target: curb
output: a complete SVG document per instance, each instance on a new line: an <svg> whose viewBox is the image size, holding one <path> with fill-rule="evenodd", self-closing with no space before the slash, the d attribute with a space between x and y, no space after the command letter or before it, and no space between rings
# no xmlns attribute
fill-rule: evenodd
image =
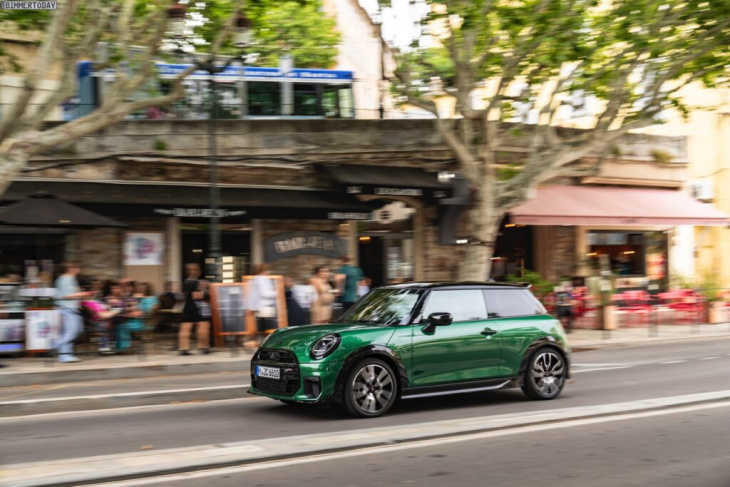
<svg viewBox="0 0 730 487"><path fill-rule="evenodd" d="M0 375L0 387L57 384L79 382L145 378L154 377L164 375L193 375L223 372L247 372L251 355L243 355L238 358L232 360L209 362L167 364L161 363L143 363L125 366L63 369L63 365L48 366L48 370L14 371L12 367L5 368ZM50 368L55 366L55 370Z"/></svg>
<svg viewBox="0 0 730 487"><path fill-rule="evenodd" d="M117 481L257 463L389 445L525 427L546 424L565 423L574 420L623 415L727 401L730 397L730 390L601 405L486 417L438 421L416 424L345 431L340 433L308 435L262 440L151 451L44 462L8 465L0 473L0 481L9 487L50 486L65 486Z"/></svg>
<svg viewBox="0 0 730 487"><path fill-rule="evenodd" d="M691 341L704 339L721 338L730 338L730 331L725 333L705 334L704 335L696 334L683 336L663 337L659 336L653 337L649 337L639 340L607 340L599 342L590 342L571 345L571 352L581 352L600 349L611 348L615 348L627 346L634 346L649 345L666 342L675 341ZM570 344L570 337L567 342Z"/></svg>
<svg viewBox="0 0 730 487"><path fill-rule="evenodd" d="M42 414L100 410L144 406L149 406L175 403L213 401L245 398L247 389L251 385L242 383L234 385L140 392L53 398L0 402L0 418L15 417L24 417Z"/></svg>

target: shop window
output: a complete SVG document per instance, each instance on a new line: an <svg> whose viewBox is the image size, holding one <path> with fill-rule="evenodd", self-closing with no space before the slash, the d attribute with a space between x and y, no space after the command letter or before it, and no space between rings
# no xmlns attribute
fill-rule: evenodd
<svg viewBox="0 0 730 487"><path fill-rule="evenodd" d="M613 274L626 276L635 275L646 275L646 247L647 237L646 233L590 231L588 235L589 250L587 256L591 261L594 268L601 270L610 270Z"/></svg>
<svg viewBox="0 0 730 487"><path fill-rule="evenodd" d="M274 82L247 82L248 100L248 114L254 116L277 116L281 115L281 84Z"/></svg>

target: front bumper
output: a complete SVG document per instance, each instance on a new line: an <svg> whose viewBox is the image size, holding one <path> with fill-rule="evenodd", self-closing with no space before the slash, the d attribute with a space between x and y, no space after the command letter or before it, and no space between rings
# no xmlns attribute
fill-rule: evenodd
<svg viewBox="0 0 730 487"><path fill-rule="evenodd" d="M280 350L262 349L257 352L251 362L251 386L248 392L255 395L281 400L305 403L315 403L325 401L333 395L337 375L343 362L324 362L299 363L294 354L290 351ZM256 376L257 366L277 367L281 372L281 379L269 379Z"/></svg>

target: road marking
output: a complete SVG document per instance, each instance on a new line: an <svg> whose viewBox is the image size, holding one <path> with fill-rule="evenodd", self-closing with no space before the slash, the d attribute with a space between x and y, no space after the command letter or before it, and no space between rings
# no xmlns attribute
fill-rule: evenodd
<svg viewBox="0 0 730 487"><path fill-rule="evenodd" d="M397 452L418 448L439 447L445 444L451 444L546 431L548 430L573 428L611 422L623 421L705 410L730 406L730 401L703 404L667 409L592 418L580 419L558 423L551 423L478 433L447 438L441 438L426 440L418 440L401 444L370 447L340 452L310 455L303 457L291 459L270 461L240 466L217 468L187 473L166 475L155 477L105 483L91 484L97 486L129 487L172 482L178 482L195 479L225 475L231 475L255 471L289 467L304 464L338 460L346 458Z"/></svg>
<svg viewBox="0 0 730 487"><path fill-rule="evenodd" d="M599 371L603 371L621 369L631 368L634 366L625 365L623 366L605 367L586 369L576 370L572 372L575 373L582 373Z"/></svg>
<svg viewBox="0 0 730 487"><path fill-rule="evenodd" d="M673 361L669 361L661 362L661 364L669 364L684 363L688 361L686 360L677 360Z"/></svg>
<svg viewBox="0 0 730 487"><path fill-rule="evenodd" d="M577 367L589 367L593 368L604 367L621 366L625 366L629 364L619 363L581 363L579 364L572 364L572 366Z"/></svg>
<svg viewBox="0 0 730 487"><path fill-rule="evenodd" d="M179 393L208 391L236 389L244 389L251 386L248 384L236 384L232 385L207 387L180 389L175 389L151 391L137 391L121 393L115 393L94 395L61 397L49 398L43 398L24 400L0 402L0 406L7 405L15 405L31 403L37 403L58 401L89 400L124 397L130 397L148 395L159 395Z"/></svg>
<svg viewBox="0 0 730 487"><path fill-rule="evenodd" d="M699 360L711 360L718 359L721 357L717 356L711 356L713 357L708 357L702 358Z"/></svg>

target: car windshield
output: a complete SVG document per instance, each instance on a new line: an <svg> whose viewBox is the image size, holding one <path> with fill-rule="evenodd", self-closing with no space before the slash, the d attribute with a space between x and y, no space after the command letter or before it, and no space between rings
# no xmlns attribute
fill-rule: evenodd
<svg viewBox="0 0 730 487"><path fill-rule="evenodd" d="M422 292L420 289L396 288L381 288L373 291L359 301L344 315L340 318L339 322L358 323L387 326L401 324L404 319L410 315Z"/></svg>

